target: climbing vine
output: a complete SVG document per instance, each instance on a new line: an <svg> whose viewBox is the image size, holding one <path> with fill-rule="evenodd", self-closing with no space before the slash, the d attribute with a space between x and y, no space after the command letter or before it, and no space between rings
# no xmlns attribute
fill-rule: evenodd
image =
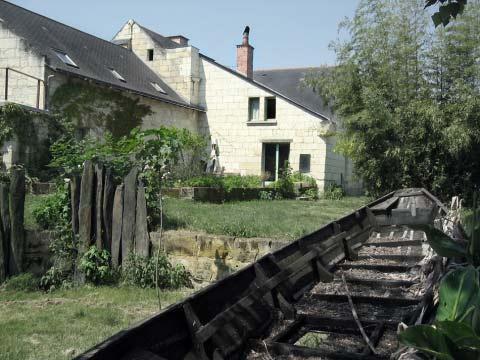
<svg viewBox="0 0 480 360"><path fill-rule="evenodd" d="M115 137L127 136L133 128L140 126L143 118L152 113L150 107L139 103L139 99L135 99L125 95L118 91L98 86L83 82L69 81L58 88L53 95L50 104L52 111L56 113L65 120L70 122L77 127L84 128L102 128L106 129Z"/></svg>

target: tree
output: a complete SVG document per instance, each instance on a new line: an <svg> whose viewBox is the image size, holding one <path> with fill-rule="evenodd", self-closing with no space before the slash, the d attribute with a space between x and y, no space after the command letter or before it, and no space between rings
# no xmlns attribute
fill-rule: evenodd
<svg viewBox="0 0 480 360"><path fill-rule="evenodd" d="M478 1L472 1L470 13L462 15L447 29L439 28L432 34L421 0L362 0L353 19L343 23L342 27L350 35L347 39L332 45L337 55L337 66L327 70L325 76L305 79L307 83L327 99L341 120L337 150L352 159L357 172L364 181L368 191L375 195L403 187L426 187L444 196L460 192L468 194L480 180L477 136L479 128L478 96L479 82L479 42L475 28L478 24L478 12L480 8ZM463 55L472 58L463 64L459 60Z"/></svg>

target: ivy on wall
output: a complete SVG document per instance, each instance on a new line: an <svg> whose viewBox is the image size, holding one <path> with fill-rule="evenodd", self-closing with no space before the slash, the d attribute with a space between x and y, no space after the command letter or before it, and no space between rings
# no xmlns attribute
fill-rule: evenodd
<svg viewBox="0 0 480 360"><path fill-rule="evenodd" d="M10 103L0 107L0 146L6 141L14 139L17 141L18 162L25 166L30 176L42 178L49 177L46 166L50 161L49 147L58 137L61 132L59 123L55 118L46 114L31 110L16 104ZM40 132L44 132L41 137Z"/></svg>
<svg viewBox="0 0 480 360"><path fill-rule="evenodd" d="M50 106L53 112L57 113L61 117L78 127L89 128L102 128L107 130L116 138L127 135L135 128L141 125L142 119L146 116L152 114L150 107L139 103L139 100L125 95L118 91L93 85L88 82L70 81L62 85L56 90L51 99Z"/></svg>

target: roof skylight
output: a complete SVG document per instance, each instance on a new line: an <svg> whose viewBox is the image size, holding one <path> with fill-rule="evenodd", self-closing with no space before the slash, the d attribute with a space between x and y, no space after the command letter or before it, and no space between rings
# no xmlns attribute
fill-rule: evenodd
<svg viewBox="0 0 480 360"><path fill-rule="evenodd" d="M151 82L152 87L153 86L155 90L164 94L166 94L166 92L159 84L155 82Z"/></svg>
<svg viewBox="0 0 480 360"><path fill-rule="evenodd" d="M54 50L55 53L60 60L67 65L73 67L78 68L78 66L71 58L67 53L56 50Z"/></svg>
<svg viewBox="0 0 480 360"><path fill-rule="evenodd" d="M111 68L109 69L114 76L119 80L123 82L127 82L126 81L123 77L123 76L118 73L115 69Z"/></svg>

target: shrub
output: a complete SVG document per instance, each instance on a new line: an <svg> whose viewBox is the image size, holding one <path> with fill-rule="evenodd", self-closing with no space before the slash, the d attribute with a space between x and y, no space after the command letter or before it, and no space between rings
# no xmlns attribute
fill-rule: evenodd
<svg viewBox="0 0 480 360"><path fill-rule="evenodd" d="M342 199L345 195L345 193L343 189L340 185L334 184L329 184L326 188L324 192L323 197L328 200L338 200Z"/></svg>
<svg viewBox="0 0 480 360"><path fill-rule="evenodd" d="M275 196L275 195L274 191L270 191L264 190L266 191L260 191L259 194L259 199L262 200L274 200Z"/></svg>
<svg viewBox="0 0 480 360"><path fill-rule="evenodd" d="M318 190L315 186L315 188L310 188L306 190L305 189L304 195L314 200L317 200L319 198L318 194Z"/></svg>
<svg viewBox="0 0 480 360"><path fill-rule="evenodd" d="M272 184L274 188L275 188L277 192L276 194L276 198L282 198L289 199L295 197L294 186L294 182L291 175L291 169L288 164L284 169L281 169L278 180Z"/></svg>
<svg viewBox="0 0 480 360"><path fill-rule="evenodd" d="M45 199L43 202L33 209L33 215L37 224L43 229L48 230L54 230L59 223L59 219L66 213L69 213L69 195L67 190L66 192L66 187L62 186L54 193L45 197Z"/></svg>
<svg viewBox="0 0 480 360"><path fill-rule="evenodd" d="M87 281L97 285L110 283L114 282L115 278L115 274L110 265L110 253L106 250L100 250L95 246L91 246L89 250L85 253L80 262L79 268L85 273L86 279Z"/></svg>
<svg viewBox="0 0 480 360"><path fill-rule="evenodd" d="M124 265L122 271L123 282L129 285L138 286L142 288L152 288L156 287L156 279L157 257L147 258L133 254L131 254ZM164 289L177 289L183 287L191 287L192 285L191 281L192 275L181 265L172 266L166 255L162 254L158 259L158 287Z"/></svg>
<svg viewBox="0 0 480 360"><path fill-rule="evenodd" d="M312 177L299 172L294 172L291 174L291 178L293 182L304 182L308 184L308 186L317 188L317 185L316 180Z"/></svg>
<svg viewBox="0 0 480 360"><path fill-rule="evenodd" d="M41 277L39 284L40 289L48 292L53 291L60 288L69 288L73 285L71 281L71 273L60 268L61 267L53 266Z"/></svg>
<svg viewBox="0 0 480 360"><path fill-rule="evenodd" d="M16 291L24 291L28 292L38 290L39 286L39 279L31 273L25 273L12 277L11 277L6 281L5 286L5 290Z"/></svg>
<svg viewBox="0 0 480 360"><path fill-rule="evenodd" d="M231 189L238 188L257 188L261 186L262 182L261 178L258 176L250 175L246 176L234 175L229 175L222 178L222 183L223 187L226 191L230 191Z"/></svg>

